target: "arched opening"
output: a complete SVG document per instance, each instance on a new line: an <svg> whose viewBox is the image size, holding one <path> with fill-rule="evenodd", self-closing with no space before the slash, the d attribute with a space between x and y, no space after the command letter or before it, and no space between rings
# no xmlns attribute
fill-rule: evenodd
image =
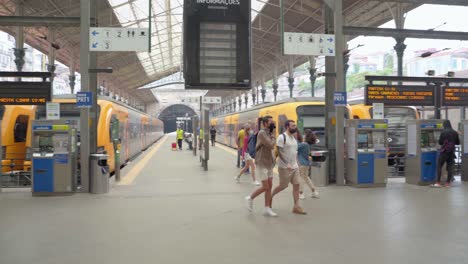
<svg viewBox="0 0 468 264"><path fill-rule="evenodd" d="M160 113L159 117L164 123L164 133L168 133L176 131L177 127L177 117L191 117L197 115L195 111L191 108L185 105L179 104L175 104L177 105L172 105L166 108ZM192 124L191 120L183 121L182 125L185 127L184 131L188 132L193 133L192 128Z"/></svg>

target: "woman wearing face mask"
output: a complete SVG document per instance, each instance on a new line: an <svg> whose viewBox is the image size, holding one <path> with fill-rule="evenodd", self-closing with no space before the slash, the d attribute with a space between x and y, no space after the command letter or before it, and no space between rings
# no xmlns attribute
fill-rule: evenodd
<svg viewBox="0 0 468 264"><path fill-rule="evenodd" d="M305 134L305 138L304 142L299 130L296 134L296 138L298 142L298 161L300 168L300 175L303 180L300 185L300 199L305 199L305 194L304 196L303 189L304 183L308 185L312 193L311 196L313 198L319 198L319 194L311 179L308 177L309 171L310 161L309 157L311 149L311 145L316 143L317 139L315 135L311 130L307 130Z"/></svg>
<svg viewBox="0 0 468 264"><path fill-rule="evenodd" d="M249 154L248 146L249 138L253 136L254 136L253 128L252 130L249 125L245 125L244 128L246 136L245 135L242 150L242 158L245 162L245 165L240 172L238 176L235 177L236 182L239 183L241 175L243 175L250 167L253 183L258 186L261 183L257 181L255 177L255 165L254 160Z"/></svg>

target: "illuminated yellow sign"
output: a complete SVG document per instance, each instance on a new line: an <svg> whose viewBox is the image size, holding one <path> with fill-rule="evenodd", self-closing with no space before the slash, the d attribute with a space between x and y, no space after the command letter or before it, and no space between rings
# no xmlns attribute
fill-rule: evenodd
<svg viewBox="0 0 468 264"><path fill-rule="evenodd" d="M33 105L46 104L47 100L47 98L36 98L20 97L14 98L16 97L1 97L0 95L0 104L13 105Z"/></svg>
<svg viewBox="0 0 468 264"><path fill-rule="evenodd" d="M410 105L421 106L433 106L435 101L434 92L434 86L418 86L396 85L368 85L365 92L366 100L366 104L370 105L373 103L383 103L386 105L405 105L412 106Z"/></svg>
<svg viewBox="0 0 468 264"><path fill-rule="evenodd" d="M442 104L445 106L468 106L468 87L444 87L443 92Z"/></svg>

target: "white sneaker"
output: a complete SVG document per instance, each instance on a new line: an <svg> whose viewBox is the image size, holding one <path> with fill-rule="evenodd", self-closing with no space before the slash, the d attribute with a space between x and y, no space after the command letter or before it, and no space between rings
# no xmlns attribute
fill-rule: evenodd
<svg viewBox="0 0 468 264"><path fill-rule="evenodd" d="M235 179L236 183L240 183L240 176L237 176L233 179Z"/></svg>
<svg viewBox="0 0 468 264"><path fill-rule="evenodd" d="M245 199L247 208L251 213L253 210L253 201L250 196L246 196Z"/></svg>
<svg viewBox="0 0 468 264"><path fill-rule="evenodd" d="M257 186L261 185L261 183L260 182L256 180L253 184Z"/></svg>
<svg viewBox="0 0 468 264"><path fill-rule="evenodd" d="M264 210L264 211L263 215L265 216L272 217L276 217L278 216L271 208L267 207Z"/></svg>
<svg viewBox="0 0 468 264"><path fill-rule="evenodd" d="M300 198L302 200L306 199L305 198L305 197L304 193L300 193L299 199Z"/></svg>
<svg viewBox="0 0 468 264"><path fill-rule="evenodd" d="M319 198L319 192L318 191L314 191L311 195L312 198Z"/></svg>

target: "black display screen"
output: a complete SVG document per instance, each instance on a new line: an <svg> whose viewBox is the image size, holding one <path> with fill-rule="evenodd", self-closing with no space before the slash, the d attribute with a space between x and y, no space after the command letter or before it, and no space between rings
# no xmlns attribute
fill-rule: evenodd
<svg viewBox="0 0 468 264"><path fill-rule="evenodd" d="M0 82L0 105L45 105L47 101L50 101L51 86L51 82Z"/></svg>
<svg viewBox="0 0 468 264"><path fill-rule="evenodd" d="M435 102L435 86L425 86L403 85L369 85L366 87L365 96L366 104L371 105L374 103L383 103L386 105L411 106L434 106Z"/></svg>
<svg viewBox="0 0 468 264"><path fill-rule="evenodd" d="M183 44L185 89L251 89L251 1L246 0L184 0L184 39Z"/></svg>
<svg viewBox="0 0 468 264"><path fill-rule="evenodd" d="M468 106L468 87L444 87L443 89L442 104L444 106Z"/></svg>

